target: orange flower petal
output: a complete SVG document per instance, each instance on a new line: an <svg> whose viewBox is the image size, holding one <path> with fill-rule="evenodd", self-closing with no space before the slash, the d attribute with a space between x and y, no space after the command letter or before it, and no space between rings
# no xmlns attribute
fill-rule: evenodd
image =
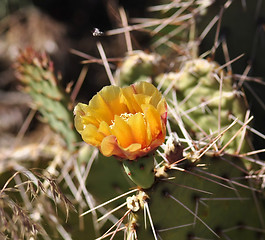
<svg viewBox="0 0 265 240"><path fill-rule="evenodd" d="M142 148L141 144L137 143L134 143L132 144L126 148L122 148L123 153L126 157L127 159L132 160L136 159L138 157L143 155L142 152Z"/></svg>
<svg viewBox="0 0 265 240"><path fill-rule="evenodd" d="M126 156L124 155L122 151L118 145L116 137L113 135L111 135L106 137L102 140L100 149L102 154L107 157L112 156L112 155L122 157L120 158L125 158Z"/></svg>
<svg viewBox="0 0 265 240"><path fill-rule="evenodd" d="M125 151L129 153L134 153L141 150L141 144L137 143L134 143L132 144L126 148L122 149Z"/></svg>
<svg viewBox="0 0 265 240"><path fill-rule="evenodd" d="M125 148L120 147L115 136L113 135L103 138L100 149L102 154L105 156L111 156L113 155L122 158L131 159L129 160L134 160L137 156L141 156L142 155L141 150L141 145L137 143L131 144L129 147Z"/></svg>

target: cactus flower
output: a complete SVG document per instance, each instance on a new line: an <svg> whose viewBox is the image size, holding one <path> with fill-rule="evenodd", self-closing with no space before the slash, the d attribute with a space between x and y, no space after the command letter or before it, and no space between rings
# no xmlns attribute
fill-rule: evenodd
<svg viewBox="0 0 265 240"><path fill-rule="evenodd" d="M88 105L82 103L78 103L74 110L75 118L75 126L85 142L94 146L98 147L101 152L104 156L115 156L124 159L134 160L138 158L146 155L154 150L164 142L166 133L167 105L165 100L161 93L151 84L147 82L139 82L123 88L116 86L106 86L91 99Z"/></svg>

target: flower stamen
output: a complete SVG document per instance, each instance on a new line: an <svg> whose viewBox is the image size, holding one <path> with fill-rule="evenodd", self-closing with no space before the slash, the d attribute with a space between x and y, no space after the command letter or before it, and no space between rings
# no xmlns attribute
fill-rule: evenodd
<svg viewBox="0 0 265 240"><path fill-rule="evenodd" d="M126 122L128 122L129 118L133 116L134 115L136 114L130 113L123 113L119 116ZM109 126L111 130L115 125L115 121L113 120L111 120L111 123L113 123ZM144 113L141 113L141 114L144 118L145 120L145 116Z"/></svg>

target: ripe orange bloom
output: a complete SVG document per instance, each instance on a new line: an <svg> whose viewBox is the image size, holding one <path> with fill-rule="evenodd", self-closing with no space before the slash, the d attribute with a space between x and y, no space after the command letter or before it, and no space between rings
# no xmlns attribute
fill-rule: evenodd
<svg viewBox="0 0 265 240"><path fill-rule="evenodd" d="M160 92L152 84L145 82L139 82L127 87L122 88L115 86L106 86L91 99L88 105L80 103L78 103L74 110L75 118L75 126L85 142L94 146L98 147L101 152L104 156L109 156L113 155L125 159L133 160L143 156L154 150L164 142L166 133L167 107L166 101Z"/></svg>

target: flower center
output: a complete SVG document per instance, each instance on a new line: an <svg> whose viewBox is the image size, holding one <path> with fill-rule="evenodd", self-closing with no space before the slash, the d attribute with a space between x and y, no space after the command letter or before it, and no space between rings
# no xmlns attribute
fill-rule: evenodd
<svg viewBox="0 0 265 240"><path fill-rule="evenodd" d="M119 116L126 122L128 121L130 117L134 115L133 113L123 113ZM111 124L112 123L109 127L112 129L114 127L115 123L115 121L113 120L111 120ZM142 114L143 117L144 115L144 113L140 113Z"/></svg>

